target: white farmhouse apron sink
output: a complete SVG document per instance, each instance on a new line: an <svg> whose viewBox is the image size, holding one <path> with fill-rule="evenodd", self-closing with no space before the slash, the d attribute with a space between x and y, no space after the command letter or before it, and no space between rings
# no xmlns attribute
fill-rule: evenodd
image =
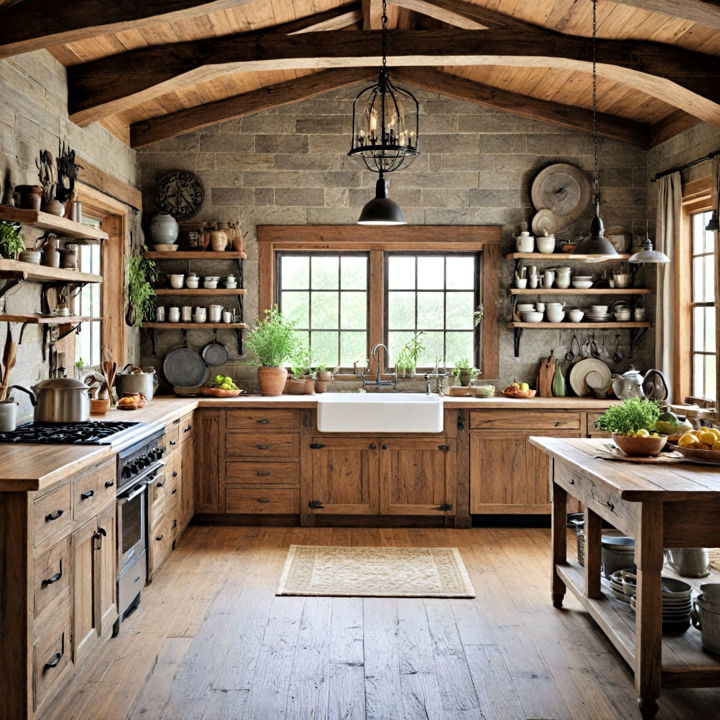
<svg viewBox="0 0 720 720"><path fill-rule="evenodd" d="M439 395L414 393L328 393L317 396L317 418L318 430L322 432L375 433L438 433L443 431L443 402Z"/></svg>

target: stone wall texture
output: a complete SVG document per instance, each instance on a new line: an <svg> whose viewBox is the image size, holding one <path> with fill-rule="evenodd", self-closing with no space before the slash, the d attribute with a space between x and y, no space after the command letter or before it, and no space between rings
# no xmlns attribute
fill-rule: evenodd
<svg viewBox="0 0 720 720"><path fill-rule="evenodd" d="M169 169L180 168L197 172L206 187L207 201L196 221L239 221L248 242L246 320L252 325L257 317L257 224L355 224L363 205L372 197L376 175L365 169L360 159L347 157L354 89L346 89L314 99L213 126L151 146L139 152L146 219L155 212L152 195L156 179ZM503 234L503 253L511 250L521 222L530 222L534 213L530 198L530 185L539 171L553 162L571 162L589 173L592 169L592 137L544 123L486 109L479 106L419 90L417 94L421 104L421 154L410 168L390 175L390 196L400 204L409 223L501 225ZM602 215L606 226L620 225L636 235L644 229L647 203L647 155L644 150L611 140L600 139L600 160L603 203ZM563 355L572 338L572 331L529 331L524 334L520 359L513 358L513 333L501 325L500 383L534 379L539 357L554 348ZM158 332L158 356L152 357L147 337L142 343L143 364L157 364L165 350L182 342L179 331ZM499 323L510 318L506 289L510 284L514 267L512 261L502 261ZM252 382L254 371L235 357L222 371ZM590 210L577 223L559 232L559 238L574 239L590 227ZM634 359L642 367L651 356L652 333L648 333ZM200 347L211 338L208 331L194 330L189 335L189 344ZM627 351L626 332L619 338ZM223 339L233 343L231 334L223 332ZM164 262L168 269L184 265ZM583 341L589 333L583 331L578 337ZM595 266L592 271L602 271L608 267Z"/></svg>
<svg viewBox="0 0 720 720"><path fill-rule="evenodd" d="M41 149L47 149L56 155L59 139L65 140L81 156L97 167L127 183L137 186L138 176L136 152L96 123L84 129L71 122L67 115L67 85L65 68L46 51L38 51L0 60L0 178L4 190L6 184L34 184L37 180L35 161ZM17 363L12 379L15 383L29 386L47 377L47 365L43 362L41 350L42 330L37 326L27 326L18 352ZM11 291L0 301L0 311L35 312L40 310L40 285L31 284ZM32 409L26 397L20 393L20 420L31 419ZM0 347L4 346L8 325L0 322ZM23 234L28 247L33 238L32 230L26 230ZM14 339L18 340L19 328L13 325ZM134 334L128 333L132 343Z"/></svg>

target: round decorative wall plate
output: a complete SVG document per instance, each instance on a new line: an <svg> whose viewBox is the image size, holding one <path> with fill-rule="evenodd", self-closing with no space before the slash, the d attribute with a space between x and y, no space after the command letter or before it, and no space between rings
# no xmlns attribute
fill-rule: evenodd
<svg viewBox="0 0 720 720"><path fill-rule="evenodd" d="M553 234L560 228L559 222L560 220L552 211L545 209L541 209L534 216L531 223L532 230L535 236L542 236L547 233L548 235Z"/></svg>
<svg viewBox="0 0 720 720"><path fill-rule="evenodd" d="M563 216L568 224L578 218L588 206L591 198L591 187L589 179L581 169L568 163L555 163L545 168L538 174L533 182L531 190L532 202L537 210L547 209L558 216Z"/></svg>
<svg viewBox="0 0 720 720"><path fill-rule="evenodd" d="M182 170L173 170L162 176L157 184L155 198L158 205L161 209L169 213L177 220L186 220L196 215L202 207L205 197L204 188L199 178L193 172Z"/></svg>

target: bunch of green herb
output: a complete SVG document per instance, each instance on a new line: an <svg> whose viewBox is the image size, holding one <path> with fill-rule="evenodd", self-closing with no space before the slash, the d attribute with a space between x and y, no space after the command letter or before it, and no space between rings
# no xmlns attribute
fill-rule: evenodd
<svg viewBox="0 0 720 720"><path fill-rule="evenodd" d="M266 310L263 319L258 322L246 339L246 347L254 355L261 366L268 367L280 367L286 362L290 361L301 346L301 341L295 331L295 322L285 319L276 305L272 309Z"/></svg>
<svg viewBox="0 0 720 720"><path fill-rule="evenodd" d="M297 379L308 376L312 376L312 371L310 367L311 363L311 354L309 348L303 344L298 347L293 355L290 359L290 370L293 376Z"/></svg>
<svg viewBox="0 0 720 720"><path fill-rule="evenodd" d="M0 221L0 256L10 259L16 259L19 253L24 251L25 249L20 230L21 226L19 223L4 221Z"/></svg>
<svg viewBox="0 0 720 720"><path fill-rule="evenodd" d="M631 432L635 433L640 430L654 431L656 423L660 415L660 408L656 402L644 399L634 398L628 398L620 405L611 406L595 423L596 427L614 434L625 435Z"/></svg>
<svg viewBox="0 0 720 720"><path fill-rule="evenodd" d="M153 286L157 279L157 267L155 262L144 257L142 252L126 257L126 300L128 307L134 309L132 325L141 328L143 321L152 319L155 308L155 291ZM147 250L143 246L142 251Z"/></svg>

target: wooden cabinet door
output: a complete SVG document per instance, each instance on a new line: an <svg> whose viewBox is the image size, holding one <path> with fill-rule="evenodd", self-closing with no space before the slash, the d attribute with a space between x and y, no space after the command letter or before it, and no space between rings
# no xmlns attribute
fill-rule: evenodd
<svg viewBox="0 0 720 720"><path fill-rule="evenodd" d="M220 490L222 481L220 469L220 449L223 442L224 432L224 413L219 410L197 410L195 416L194 442L195 448L195 467L197 471L195 478L195 507L198 513L220 513Z"/></svg>
<svg viewBox="0 0 720 720"><path fill-rule="evenodd" d="M312 513L337 514L377 514L379 510L378 483L378 441L372 438L351 438L314 438L310 446L311 473L310 509Z"/></svg>
<svg viewBox="0 0 720 720"><path fill-rule="evenodd" d="M195 491L194 474L195 469L194 458L194 442L189 441L182 444L182 457L180 478L181 482L180 489L180 531L182 532L188 525L194 514L195 501L194 496Z"/></svg>
<svg viewBox="0 0 720 720"><path fill-rule="evenodd" d="M98 605L97 612L99 623L98 631L101 636L108 636L112 631L112 627L118 616L117 595L117 547L116 524L116 507L114 503L97 515L98 540L96 547L94 559L95 567L95 579L97 590L96 596Z"/></svg>
<svg viewBox="0 0 720 720"><path fill-rule="evenodd" d="M380 512L384 515L455 515L456 510L455 445L444 439L381 438L380 443Z"/></svg>
<svg viewBox="0 0 720 720"><path fill-rule="evenodd" d="M73 656L76 663L80 662L94 646L99 637L99 622L97 596L98 586L96 579L96 546L98 542L98 531L97 518L93 517L72 534L73 562Z"/></svg>
<svg viewBox="0 0 720 720"><path fill-rule="evenodd" d="M547 455L529 445L529 433L507 432L477 432L471 434L470 449L470 477L471 513L478 514L515 513L520 514L549 513L550 507ZM535 436L580 437L580 433L568 432L533 432Z"/></svg>

